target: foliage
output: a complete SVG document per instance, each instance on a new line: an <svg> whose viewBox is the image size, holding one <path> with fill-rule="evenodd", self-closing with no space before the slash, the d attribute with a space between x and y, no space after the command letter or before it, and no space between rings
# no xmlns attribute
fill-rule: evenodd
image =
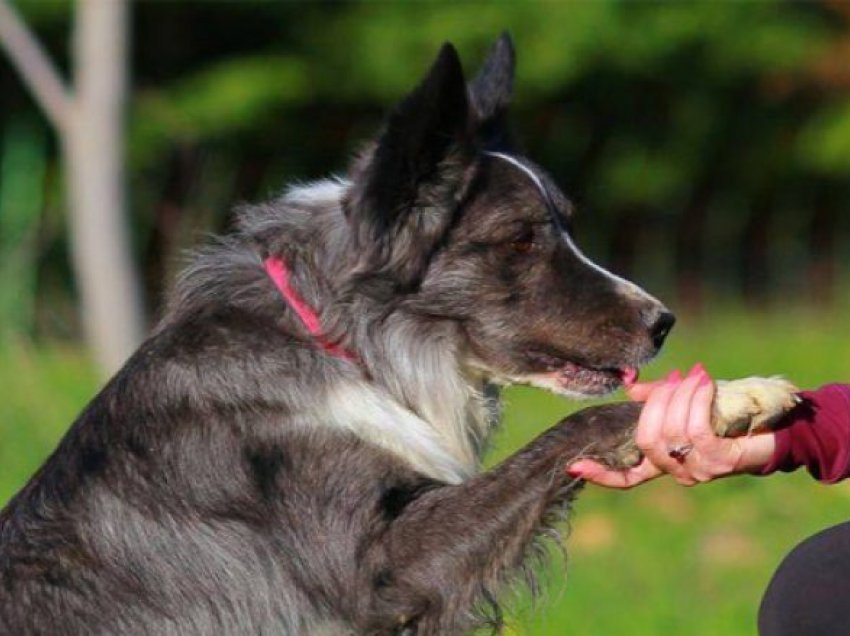
<svg viewBox="0 0 850 636"><path fill-rule="evenodd" d="M39 128L21 121L14 121L2 139L0 150L0 183L4 185L0 193L0 338L29 333L32 326L37 284L36 267L36 236L43 204L46 155L42 133Z"/></svg>
<svg viewBox="0 0 850 636"><path fill-rule="evenodd" d="M657 289L707 287L725 293L736 289L810 290L813 260L841 264L850 226L841 212L850 200L848 80L839 62L850 40L850 16L833 5L780 3L562 2L137 3L134 10L133 96L128 129L134 232L153 307L157 305L168 263L201 232L224 227L234 202L266 197L288 181L344 170L349 154L378 127L382 113L418 80L442 40L456 43L471 74L497 34L507 28L517 41L519 64L514 117L530 155L549 169L580 206L578 231L589 250L621 271ZM69 3L20 0L20 7L65 67ZM16 78L0 72L0 122L8 123L32 108ZM51 247L37 264L53 278L68 275L63 250ZM819 221L821 241L807 216L817 200L826 200L830 208ZM49 312L64 305L42 298L39 307ZM772 201L767 219L755 202ZM754 239L774 247L747 251ZM834 289L837 279L830 278L817 287ZM41 323L69 322L65 315ZM636 257L651 248L653 259Z"/></svg>
<svg viewBox="0 0 850 636"><path fill-rule="evenodd" d="M830 106L819 113L802 129L798 144L799 160L811 167L812 170L839 177L845 177L850 171L850 99Z"/></svg>

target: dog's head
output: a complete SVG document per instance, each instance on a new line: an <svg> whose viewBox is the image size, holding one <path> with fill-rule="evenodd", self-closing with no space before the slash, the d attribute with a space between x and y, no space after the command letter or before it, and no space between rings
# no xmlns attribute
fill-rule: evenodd
<svg viewBox="0 0 850 636"><path fill-rule="evenodd" d="M618 387L624 376L656 354L675 320L662 304L633 284L615 276L591 262L575 245L571 231L572 205L547 174L513 149L504 122L512 91L515 52L507 35L497 41L479 74L467 84L454 46L445 44L427 75L391 114L382 133L354 165L344 209L354 236L364 282L375 293L404 298L407 310L458 324L464 339L466 362L496 380L528 383L575 395L601 394Z"/></svg>

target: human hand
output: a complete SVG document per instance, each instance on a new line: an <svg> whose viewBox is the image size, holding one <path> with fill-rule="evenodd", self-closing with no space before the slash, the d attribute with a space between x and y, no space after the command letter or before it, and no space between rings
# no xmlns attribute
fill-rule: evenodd
<svg viewBox="0 0 850 636"><path fill-rule="evenodd" d="M613 470L597 462L587 459L579 460L566 468L569 474L599 485L616 488L630 488L667 472L680 483L689 486L732 474L755 471L767 464L772 456L775 446L773 432L735 438L719 438L711 428L711 416L715 385L701 364L696 364L684 379L678 371L673 372L664 380L651 383L629 383L626 390L631 399L646 402L636 427L635 442L645 456L639 465L626 470ZM671 455L671 449L691 449L677 459Z"/></svg>

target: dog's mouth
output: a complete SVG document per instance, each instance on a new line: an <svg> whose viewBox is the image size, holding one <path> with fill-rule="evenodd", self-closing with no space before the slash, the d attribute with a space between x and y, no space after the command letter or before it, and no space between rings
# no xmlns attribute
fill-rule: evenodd
<svg viewBox="0 0 850 636"><path fill-rule="evenodd" d="M534 352L529 354L529 360L542 371L533 374L554 388L571 393L583 395L602 395L613 391L623 385L628 386L636 382L638 375L638 368L631 366L598 366L565 358L542 352Z"/></svg>

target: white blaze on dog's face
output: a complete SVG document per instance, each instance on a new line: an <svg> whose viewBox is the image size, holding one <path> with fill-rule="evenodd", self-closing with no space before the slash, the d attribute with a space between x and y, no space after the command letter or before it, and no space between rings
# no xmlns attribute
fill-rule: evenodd
<svg viewBox="0 0 850 636"><path fill-rule="evenodd" d="M446 44L428 75L391 116L383 134L355 168L345 206L363 262L362 268L373 277L375 290L390 289L394 295L404 294L406 308L434 319L454 321L464 336L466 361L496 380L529 383L572 395L602 394L619 386L625 373L630 373L657 353L674 321L660 302L633 284L592 263L576 246L570 231L572 209L568 200L541 169L512 150L504 120L511 93L515 54L508 38L504 36L495 46L479 75L467 86L455 50Z"/></svg>
<svg viewBox="0 0 850 636"><path fill-rule="evenodd" d="M660 302L634 283L612 273L591 260L576 245L570 230L572 211L572 206L543 173L533 164L515 155L497 151L486 151L486 155L505 162L527 177L536 189L549 214L549 221L555 230L555 237L567 251L569 260L573 261L571 269L583 269L596 275L602 280L589 283L593 286L609 290L618 299L610 301L616 308L625 298L640 308L641 318L648 330L656 351L659 347L673 323L673 318ZM507 376L509 381L529 384L558 392L577 396L605 391L621 382L625 376L636 373L636 368L655 352L651 349L648 353L635 352L625 364L615 362L607 366L589 366L580 362L587 360L587 353L580 352L573 358L555 355L551 363L558 367L554 370L541 373L536 372ZM532 238L533 231L514 247L521 245L520 251L530 254L535 248L534 241L542 242L539 237ZM548 359L551 354L530 347L529 352L542 354L541 360ZM596 336L605 338L607 329L597 329Z"/></svg>
<svg viewBox="0 0 850 636"><path fill-rule="evenodd" d="M610 273L587 258L575 244L570 233L571 205L543 172L528 161L501 153L486 156L479 162L478 177L441 253L436 256L423 284L422 293L432 311L442 311L460 321L468 338L473 363L485 369L498 380L527 383L574 396L603 394L621 385L624 375L656 355L674 319L657 300L632 283Z"/></svg>

